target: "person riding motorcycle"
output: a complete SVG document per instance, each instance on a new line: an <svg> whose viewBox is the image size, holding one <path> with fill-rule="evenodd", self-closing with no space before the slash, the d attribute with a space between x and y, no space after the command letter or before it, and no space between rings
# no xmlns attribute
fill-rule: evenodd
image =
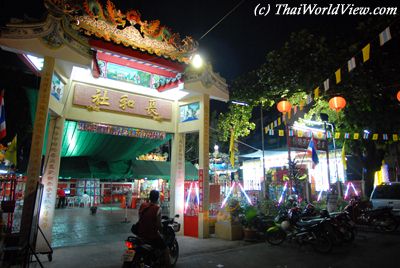
<svg viewBox="0 0 400 268"><path fill-rule="evenodd" d="M165 267L170 267L170 263L169 250L165 242L159 233L162 231L161 216L161 209L158 205L159 193L157 190L151 190L149 196L149 202L144 203L140 206L139 211L139 219L140 223L138 227L138 236L148 243L154 248L163 251Z"/></svg>

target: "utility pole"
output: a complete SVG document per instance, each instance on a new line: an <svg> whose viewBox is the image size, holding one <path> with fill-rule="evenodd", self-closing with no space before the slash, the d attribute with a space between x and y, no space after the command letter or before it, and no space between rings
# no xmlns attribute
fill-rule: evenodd
<svg viewBox="0 0 400 268"><path fill-rule="evenodd" d="M261 134L262 144L261 142L262 148L262 167L263 177L265 192L265 197L269 196L268 195L267 188L267 183L265 173L265 160L264 143L264 129L263 114L263 110L262 103L261 101L260 108L260 117L261 125L260 123L261 129Z"/></svg>

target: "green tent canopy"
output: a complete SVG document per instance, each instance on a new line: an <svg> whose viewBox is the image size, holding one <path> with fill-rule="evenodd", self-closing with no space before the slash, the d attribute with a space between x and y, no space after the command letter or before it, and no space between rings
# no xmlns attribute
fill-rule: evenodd
<svg viewBox="0 0 400 268"><path fill-rule="evenodd" d="M66 120L64 126L61 153L60 171L59 176L65 178L100 178L116 180L130 178L146 178L150 179L159 178L170 179L171 163L158 161L134 161L139 156L148 153L169 141L172 137L172 134L167 134L165 140L128 137L84 131L79 131L77 122ZM32 117L32 125L34 120L37 101L37 90L30 89L26 89L26 93L30 102ZM187 162L185 168L186 179L198 179L197 170L191 163ZM48 123L47 125L44 146L41 154L45 154L48 136Z"/></svg>
<svg viewBox="0 0 400 268"><path fill-rule="evenodd" d="M142 178L155 179L157 178L170 179L171 167L171 162L153 161L133 161L132 169L133 177L136 178ZM194 165L189 162L185 162L185 179L194 180L198 180L198 172Z"/></svg>
<svg viewBox="0 0 400 268"><path fill-rule="evenodd" d="M60 177L89 178L97 178L118 179L131 178L133 174L132 163L134 159L139 156L147 153L164 144L170 140L173 135L167 134L166 138L161 140L157 139L136 138L83 131L79 131L77 122L73 121L65 121L61 153Z"/></svg>
<svg viewBox="0 0 400 268"><path fill-rule="evenodd" d="M171 171L171 162L155 161L130 161L132 160L123 161L123 160L114 162L106 161L95 161L85 157L63 157L61 160L60 176L64 178L100 178L117 180L120 179L140 179L144 178L151 179L158 179L160 178L169 180ZM198 172L194 165L189 162L185 162L185 180L198 180Z"/></svg>

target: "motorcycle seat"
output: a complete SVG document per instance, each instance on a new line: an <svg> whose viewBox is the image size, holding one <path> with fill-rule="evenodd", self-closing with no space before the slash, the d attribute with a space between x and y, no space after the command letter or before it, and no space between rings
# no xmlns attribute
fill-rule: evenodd
<svg viewBox="0 0 400 268"><path fill-rule="evenodd" d="M322 221L321 217L320 219L314 219L306 221L300 221L296 223L297 226L302 227L307 227L312 226L318 224Z"/></svg>

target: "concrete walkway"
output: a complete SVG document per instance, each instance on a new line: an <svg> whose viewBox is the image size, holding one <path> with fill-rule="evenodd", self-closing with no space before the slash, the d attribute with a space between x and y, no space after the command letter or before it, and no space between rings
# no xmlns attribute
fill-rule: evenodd
<svg viewBox="0 0 400 268"><path fill-rule="evenodd" d="M44 267L72 267L76 268L81 267L122 267L121 257L125 249L124 241L130 234L130 228L133 222L137 222L137 210L131 209L127 211L127 219L131 221L125 224L125 210L117 207L104 207L99 207L97 214L91 216L88 208L68 208L56 210L53 231L52 244L54 248L53 259L50 263L45 255L39 255ZM238 241L227 241L215 238L203 239L192 238L190 237L178 236L178 241L180 248L180 258L186 257L199 254L218 251L235 248L251 244L242 240ZM39 265L34 263L30 267L39 267Z"/></svg>

